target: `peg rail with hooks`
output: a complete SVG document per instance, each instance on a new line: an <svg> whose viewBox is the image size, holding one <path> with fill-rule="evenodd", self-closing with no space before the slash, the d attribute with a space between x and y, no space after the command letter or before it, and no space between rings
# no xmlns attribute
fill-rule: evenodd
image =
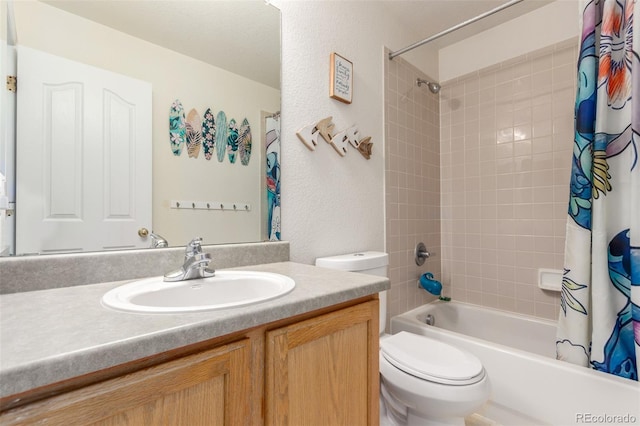
<svg viewBox="0 0 640 426"><path fill-rule="evenodd" d="M170 200L170 208L175 209L198 210L220 210L243 211L251 211L251 204L243 202L231 202L209 201L174 200Z"/></svg>

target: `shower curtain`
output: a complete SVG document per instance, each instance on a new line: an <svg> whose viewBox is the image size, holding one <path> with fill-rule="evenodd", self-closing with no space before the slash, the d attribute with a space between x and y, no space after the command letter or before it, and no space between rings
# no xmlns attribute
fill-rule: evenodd
<svg viewBox="0 0 640 426"><path fill-rule="evenodd" d="M575 111L575 134L565 250L565 268L562 285L561 306L556 346L558 358L637 381L640 355L640 168L638 155L640 122L640 65L638 54L640 39L640 24L634 28L633 17L638 8L634 0L581 0L582 24L580 55L578 61L578 83Z"/></svg>
<svg viewBox="0 0 640 426"><path fill-rule="evenodd" d="M281 237L280 198L280 153L281 149L280 132L280 112L265 118L266 143L266 176L267 200L266 204L267 210L267 221L266 228L268 241L279 241Z"/></svg>

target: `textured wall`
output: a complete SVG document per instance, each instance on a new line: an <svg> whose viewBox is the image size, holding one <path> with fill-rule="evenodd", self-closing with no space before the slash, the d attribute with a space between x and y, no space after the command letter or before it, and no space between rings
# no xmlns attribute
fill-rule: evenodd
<svg viewBox="0 0 640 426"><path fill-rule="evenodd" d="M282 204L283 238L291 243L291 260L306 263L313 263L317 257L363 250L385 250L384 193L383 88L383 47L398 48L415 41L393 22L386 19L383 2L369 2L364 8L362 2L340 1L306 2L284 1L277 4L282 12L283 53L282 58ZM366 160L352 148L344 158L322 141L312 153L296 138L296 131L306 125L332 115L338 131L357 123L362 134L373 137L373 154L370 160ZM329 54L335 51L354 63L354 82L353 103L348 105L329 98Z"/></svg>

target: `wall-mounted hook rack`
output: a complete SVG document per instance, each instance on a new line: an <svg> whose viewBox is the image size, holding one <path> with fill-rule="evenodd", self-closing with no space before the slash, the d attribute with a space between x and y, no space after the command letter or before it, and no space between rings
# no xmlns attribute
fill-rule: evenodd
<svg viewBox="0 0 640 426"><path fill-rule="evenodd" d="M251 204L242 202L231 202L209 201L176 200L170 200L170 208L174 209L197 210L220 210L243 211L251 211Z"/></svg>

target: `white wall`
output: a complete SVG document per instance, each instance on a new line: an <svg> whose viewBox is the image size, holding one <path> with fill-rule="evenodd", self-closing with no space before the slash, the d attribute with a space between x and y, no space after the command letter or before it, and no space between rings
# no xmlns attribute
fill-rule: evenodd
<svg viewBox="0 0 640 426"><path fill-rule="evenodd" d="M554 2L491 29L442 49L439 52L439 81L444 82L466 74L566 40L573 37L578 37L579 31L579 11L578 0L558 0Z"/></svg>
<svg viewBox="0 0 640 426"><path fill-rule="evenodd" d="M263 195L264 181L261 170L264 159L260 149L261 111L276 112L280 107L280 94L278 90L231 73L178 53L127 35L36 1L20 1L14 3L17 23L18 43L139 79L151 82L153 89L153 229L169 240L172 245L183 245L195 236L202 236L206 244L210 243L260 241L261 210L260 203ZM174 156L170 149L168 130L169 108L174 99L180 99L187 113L193 107L201 114L210 106L216 115L219 110L225 111L228 120L234 117L239 126L246 116L251 126L253 139L252 157L248 166L241 165L238 158L235 164L230 164L227 158L220 164L215 157L209 161L205 160L202 148L198 159L188 158L185 147L180 157ZM252 212L186 210L169 209L169 201L179 199L201 201L247 202L252 205Z"/></svg>
<svg viewBox="0 0 640 426"><path fill-rule="evenodd" d="M282 12L283 53L282 58L282 204L283 238L291 242L291 260L306 263L313 263L316 257L362 250L384 250L384 198L383 117L384 45L396 50L415 41L393 22L389 22L381 2L335 1L301 2L284 0L276 3ZM352 148L343 159L329 146L322 141L312 153L297 139L296 130L331 115L338 131L356 123L363 136L371 136L374 145L371 159L367 160ZM335 51L354 63L354 84L353 103L348 105L329 98L329 55Z"/></svg>

